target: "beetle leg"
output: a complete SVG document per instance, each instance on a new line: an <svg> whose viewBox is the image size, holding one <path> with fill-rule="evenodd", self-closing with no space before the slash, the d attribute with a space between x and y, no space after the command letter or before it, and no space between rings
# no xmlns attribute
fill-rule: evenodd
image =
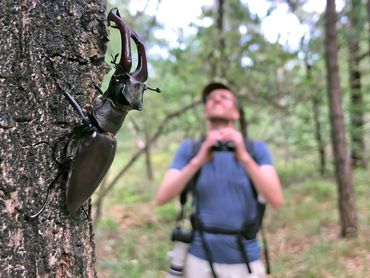
<svg viewBox="0 0 370 278"><path fill-rule="evenodd" d="M91 218L90 218L88 213L82 205L81 208L86 217L86 220L91 221Z"/></svg>
<svg viewBox="0 0 370 278"><path fill-rule="evenodd" d="M138 51L138 62L137 66L135 70L132 74L132 77L138 81L142 82L146 81L148 77L147 66L147 61L145 49L144 45L139 38L139 37L133 30L131 36L135 43L137 47Z"/></svg>
<svg viewBox="0 0 370 278"><path fill-rule="evenodd" d="M124 23L120 16L117 8L113 8L109 13L107 18L108 22L108 24L112 21L116 24L120 32L121 38L121 56L120 61L116 70L115 74L129 73L132 65L131 46L130 42L131 32L130 28Z"/></svg>
<svg viewBox="0 0 370 278"><path fill-rule="evenodd" d="M104 93L100 87L95 83L93 83L94 88L98 91L100 95L103 95Z"/></svg>
<svg viewBox="0 0 370 278"><path fill-rule="evenodd" d="M62 167L59 171L57 175L48 186L46 198L41 208L35 213L31 215L27 215L26 217L30 219L34 219L38 217L44 210L49 200L49 195L51 190L54 186L57 181L61 176L63 174L67 171L68 171L71 166L74 159L72 156L69 156L65 162L63 163Z"/></svg>
<svg viewBox="0 0 370 278"><path fill-rule="evenodd" d="M67 92L63 90L62 89L63 94L67 100L72 106L79 115L82 120L83 124L90 127L92 126L89 119L85 114L80 106L74 98Z"/></svg>
<svg viewBox="0 0 370 278"><path fill-rule="evenodd" d="M119 55L120 54L113 55L112 53L111 57L112 57L111 65L112 63L115 69L118 67L118 63L116 62Z"/></svg>
<svg viewBox="0 0 370 278"><path fill-rule="evenodd" d="M101 89L97 84L95 81L95 80L92 73L90 71L90 77L92 81L94 88L98 91L100 95L103 95L104 93Z"/></svg>
<svg viewBox="0 0 370 278"><path fill-rule="evenodd" d="M49 142L45 141L40 141L34 144L33 143L33 147L40 146L38 145L45 144L51 149L52 153L52 157L55 163L60 167L65 163L57 160L56 154L58 146L59 143L65 140L65 138L71 138L71 137L73 134L74 133L70 133L65 136L58 139L56 141L54 145L55 146L51 146L51 145ZM66 147L64 147L64 152L66 151ZM69 140L71 139L67 139Z"/></svg>

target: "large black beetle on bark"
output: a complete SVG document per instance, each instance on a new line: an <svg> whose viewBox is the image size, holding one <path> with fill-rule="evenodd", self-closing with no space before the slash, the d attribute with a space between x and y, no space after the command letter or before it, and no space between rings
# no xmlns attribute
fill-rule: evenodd
<svg viewBox="0 0 370 278"><path fill-rule="evenodd" d="M137 34L127 26L120 16L118 11L115 7L109 13L107 18L109 26L111 22L116 23L114 27L119 29L121 37L121 54L120 61L116 63L117 55L113 61L115 67L115 71L111 78L108 88L104 94L97 86L96 88L102 95L93 101L92 108L88 111L84 111L71 95L62 88L58 81L57 83L67 100L78 114L82 121L82 124L74 129L74 134L77 139L77 144L73 146L66 160L61 166L59 173L53 181L49 184L46 199L41 209L28 217L36 219L44 209L48 201L49 192L55 182L63 173L68 172L68 177L66 189L66 207L69 213L73 213L83 205L91 196L97 188L109 169L114 158L116 150L116 144L115 134L119 131L128 112L133 109L142 110L143 106L143 94L145 90L150 89L143 83L148 79L146 54L144 45ZM131 39L135 42L138 54L138 61L136 69L130 74L132 65L131 46ZM153 90L159 92L159 88Z"/></svg>

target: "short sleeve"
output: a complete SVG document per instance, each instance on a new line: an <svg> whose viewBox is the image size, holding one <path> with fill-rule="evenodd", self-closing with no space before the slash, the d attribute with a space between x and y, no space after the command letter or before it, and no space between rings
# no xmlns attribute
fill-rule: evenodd
<svg viewBox="0 0 370 278"><path fill-rule="evenodd" d="M192 157L192 153L193 145L192 141L189 139L187 139L182 141L179 147L176 152L173 160L170 166L170 168L174 169L181 170L188 164Z"/></svg>
<svg viewBox="0 0 370 278"><path fill-rule="evenodd" d="M262 165L273 165L273 161L271 153L268 147L264 142L260 141L253 141L253 147L255 159L257 164L261 166Z"/></svg>

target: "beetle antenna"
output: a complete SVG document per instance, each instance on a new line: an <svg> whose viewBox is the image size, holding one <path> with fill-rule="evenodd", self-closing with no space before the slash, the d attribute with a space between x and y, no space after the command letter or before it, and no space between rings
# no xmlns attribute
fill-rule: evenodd
<svg viewBox="0 0 370 278"><path fill-rule="evenodd" d="M161 93L161 89L157 88L154 89L149 87L145 85L144 90L145 92L145 90L149 90L154 91L158 93Z"/></svg>

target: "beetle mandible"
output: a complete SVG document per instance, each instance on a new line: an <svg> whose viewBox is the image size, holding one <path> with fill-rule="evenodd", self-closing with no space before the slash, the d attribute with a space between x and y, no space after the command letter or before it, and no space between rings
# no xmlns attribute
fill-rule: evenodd
<svg viewBox="0 0 370 278"><path fill-rule="evenodd" d="M44 209L48 201L49 192L55 182L64 172L68 171L66 191L66 207L69 213L73 213L83 205L91 196L97 188L110 167L115 155L117 142L114 136L119 131L128 112L133 109L139 110L143 109L143 92L148 89L160 92L160 89L151 89L144 84L148 77L147 68L147 61L144 45L137 34L127 26L121 17L117 8L113 8L109 13L107 19L109 26L112 21L116 24L114 27L119 29L121 37L121 54L120 61L116 63L117 54L112 62L115 67L115 72L112 76L107 90L103 93L100 88L96 86L96 88L102 95L94 100L91 111L84 112L76 100L57 83L66 99L78 114L82 121L82 124L76 128L74 134L78 139L77 144L71 154L63 164L56 178L49 184L46 199L41 209L29 217L30 219L38 217ZM130 38L134 41L136 45L138 54L138 60L136 69L130 74L132 64L131 47Z"/></svg>

